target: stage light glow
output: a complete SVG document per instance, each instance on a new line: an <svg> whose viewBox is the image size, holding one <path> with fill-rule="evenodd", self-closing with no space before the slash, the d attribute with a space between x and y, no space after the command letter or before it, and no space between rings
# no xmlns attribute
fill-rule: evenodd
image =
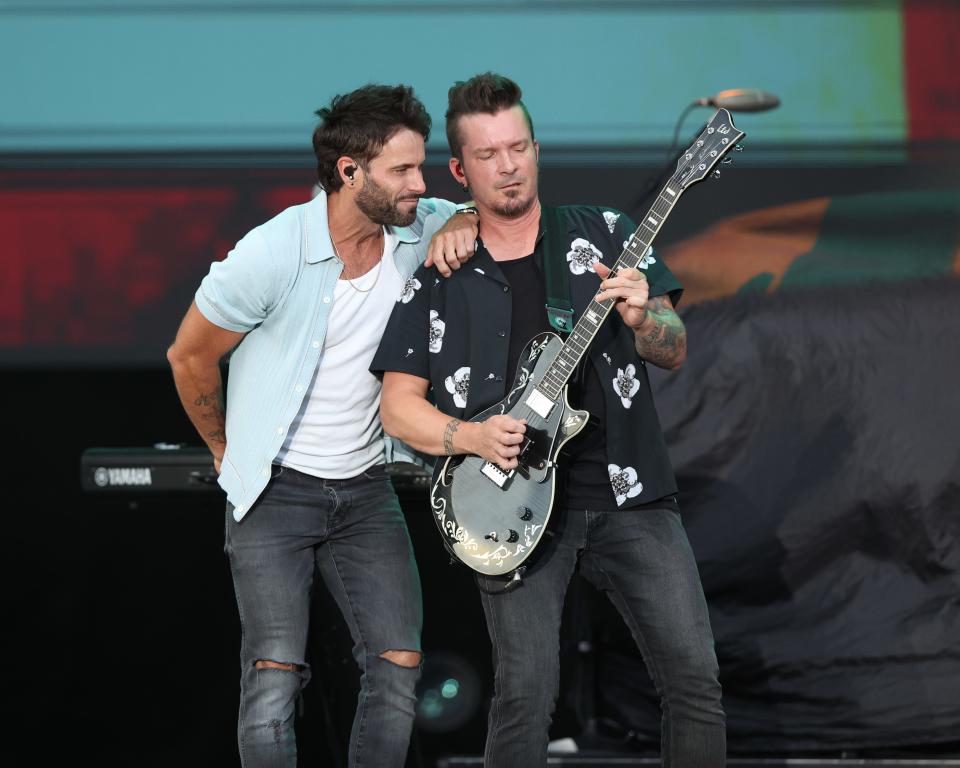
<svg viewBox="0 0 960 768"><path fill-rule="evenodd" d="M470 663L455 653L444 651L432 652L426 651L423 670L417 689L416 726L422 730L435 733L442 733L456 730L465 724L478 713L481 697L481 688L478 674Z"/></svg>

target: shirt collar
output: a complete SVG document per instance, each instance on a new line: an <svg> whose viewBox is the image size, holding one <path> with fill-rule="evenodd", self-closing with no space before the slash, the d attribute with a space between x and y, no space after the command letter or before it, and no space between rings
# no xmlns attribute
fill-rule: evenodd
<svg viewBox="0 0 960 768"><path fill-rule="evenodd" d="M314 198L304 206L305 259L307 263L315 263L335 258L335 255L329 233L327 217L327 194L321 189Z"/></svg>
<svg viewBox="0 0 960 768"><path fill-rule="evenodd" d="M305 205L304 214L305 218L304 225L306 249L305 257L306 263L315 263L335 258L335 253L330 239L327 215L327 194L321 189L314 198ZM419 242L420 238L410 227L388 227L387 231L397 237L396 246L402 243L410 244Z"/></svg>

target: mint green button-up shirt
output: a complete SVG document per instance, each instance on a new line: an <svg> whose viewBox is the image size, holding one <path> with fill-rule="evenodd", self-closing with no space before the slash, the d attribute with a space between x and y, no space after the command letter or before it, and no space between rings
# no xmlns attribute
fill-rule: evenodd
<svg viewBox="0 0 960 768"><path fill-rule="evenodd" d="M226 448L219 481L234 509L234 516L239 522L257 499L271 476L271 467L302 404L320 358L336 285L343 267L334 255L328 231L326 195L322 192L309 203L291 207L247 234L221 262L214 263L194 296L198 309L211 322L224 329L247 334L230 356L226 403ZM418 204L416 221L408 227L394 229L397 238L394 256L396 267L407 280L425 259L430 238L456 209L451 202L425 198ZM412 459L410 449L384 435L386 461Z"/></svg>

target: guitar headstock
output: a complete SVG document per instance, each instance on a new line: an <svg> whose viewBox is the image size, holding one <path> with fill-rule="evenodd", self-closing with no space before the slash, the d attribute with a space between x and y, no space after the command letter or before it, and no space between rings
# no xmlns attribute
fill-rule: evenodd
<svg viewBox="0 0 960 768"><path fill-rule="evenodd" d="M735 127L728 109L720 108L716 113L696 140L679 158L676 171L673 176L673 181L683 189L706 178L721 161L738 143L746 134Z"/></svg>

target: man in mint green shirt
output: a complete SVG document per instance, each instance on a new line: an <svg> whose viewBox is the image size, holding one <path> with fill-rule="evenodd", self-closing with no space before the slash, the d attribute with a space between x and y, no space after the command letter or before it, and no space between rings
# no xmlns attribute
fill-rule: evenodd
<svg viewBox="0 0 960 768"><path fill-rule="evenodd" d="M305 659L311 588L318 572L337 602L355 640L354 655L363 675L349 751L350 766L403 766L414 714L414 687L419 674L422 613L419 580L405 523L383 465L400 456L379 425L379 382L368 370L392 307L410 294L413 271L426 259L431 236L443 229L430 247L429 259L447 274L472 254L477 230L475 215L452 216L456 206L445 201L420 199L425 190L421 171L431 118L408 86L368 86L338 97L317 113L321 120L313 136L321 192L311 202L290 208L246 235L222 262L214 263L200 287L168 353L178 392L190 419L211 450L228 501L226 542L243 629L239 748L243 766L295 766L294 702L311 675ZM225 407L218 361L232 349Z"/></svg>

